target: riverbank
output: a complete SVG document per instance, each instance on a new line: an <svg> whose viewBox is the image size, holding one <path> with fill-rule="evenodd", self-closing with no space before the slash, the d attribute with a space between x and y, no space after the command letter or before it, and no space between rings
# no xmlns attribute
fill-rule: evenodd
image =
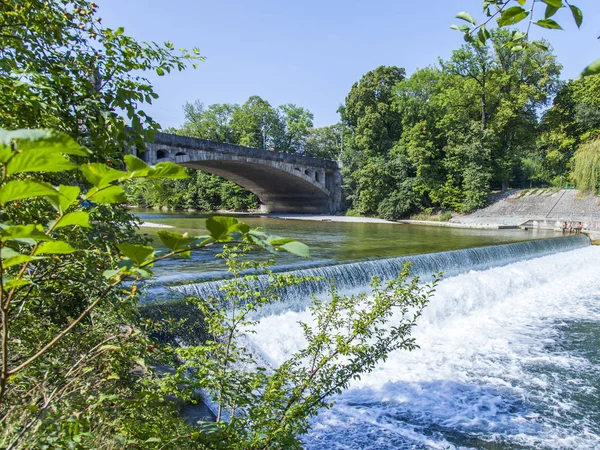
<svg viewBox="0 0 600 450"><path fill-rule="evenodd" d="M458 223L429 220L415 220L409 219L392 221L379 218L366 217L346 216L295 214L268 214L263 217L290 220L296 220L326 222L355 223L380 223L400 225L417 225L452 228L477 229L485 229L489 230L500 229L515 229L519 228L518 226L482 223Z"/></svg>
<svg viewBox="0 0 600 450"><path fill-rule="evenodd" d="M346 216L324 215L300 214L277 214L274 213L262 215L262 217L289 220L303 220L307 221L330 222L355 223L377 223L398 224L401 222L378 218L364 217Z"/></svg>

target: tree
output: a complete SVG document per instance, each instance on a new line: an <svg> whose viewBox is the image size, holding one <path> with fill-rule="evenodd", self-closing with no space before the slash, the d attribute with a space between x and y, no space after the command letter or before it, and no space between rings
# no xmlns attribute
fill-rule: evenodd
<svg viewBox="0 0 600 450"><path fill-rule="evenodd" d="M339 123L335 125L317 128L310 128L308 131L308 136L306 141L304 153L308 156L325 159L334 160L339 160L343 146L344 130L343 124Z"/></svg>
<svg viewBox="0 0 600 450"><path fill-rule="evenodd" d="M576 152L574 158L574 169L573 174L576 185L580 190L598 193L600 189L600 140L597 139L582 145Z"/></svg>
<svg viewBox="0 0 600 450"><path fill-rule="evenodd" d="M283 135L279 137L274 147L279 151L290 153L304 153L307 139L313 124L313 114L304 108L291 104L286 104L278 107L279 116L284 126Z"/></svg>
<svg viewBox="0 0 600 450"><path fill-rule="evenodd" d="M7 0L0 4L0 100L5 106L0 114L0 127L8 128L29 127L48 127L66 132L81 139L97 153L116 154L133 145L143 150L145 143L160 126L139 107L144 103L150 103L158 97L143 75L143 71L153 71L160 75L175 70L180 70L201 60L197 48L191 54L184 50L176 56L173 44L139 43L125 34L122 28L114 30L102 27L95 2L77 0L72 2L32 0L26 4L18 0ZM130 122L130 129L120 115L121 110Z"/></svg>
<svg viewBox="0 0 600 450"><path fill-rule="evenodd" d="M196 100L195 104L187 103L184 106L185 120L183 125L177 133L187 136L219 142L237 144L239 140L238 136L234 132L231 126L231 121L239 106L232 104L215 104L211 105L206 108L202 102Z"/></svg>
<svg viewBox="0 0 600 450"><path fill-rule="evenodd" d="M385 154L392 148L399 137L401 132L400 127L401 117L393 107L394 93L396 84L404 79L406 70L396 67L381 66L364 75L361 80L353 85L346 99L345 106L345 115L349 125L354 128L355 135L354 139L358 149L372 156Z"/></svg>
<svg viewBox="0 0 600 450"><path fill-rule="evenodd" d="M247 101L234 112L232 116L231 125L233 132L237 134L239 144L245 146L266 149L274 148L276 143L276 139L284 134L284 127L276 110L265 100L258 96L251 96Z"/></svg>

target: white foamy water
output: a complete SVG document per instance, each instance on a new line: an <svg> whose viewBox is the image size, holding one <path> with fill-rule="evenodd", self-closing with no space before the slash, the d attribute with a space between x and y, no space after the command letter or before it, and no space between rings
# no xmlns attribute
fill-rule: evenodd
<svg viewBox="0 0 600 450"><path fill-rule="evenodd" d="M337 404L317 417L304 441L308 449L458 449L469 448L502 449L600 449L600 305L600 247L588 247L480 271L474 271L443 280L421 319L414 335L421 348L412 352L399 351L335 399ZM309 314L305 311L286 313L263 318L249 339L270 363L276 366L304 344L298 321L309 321Z"/></svg>

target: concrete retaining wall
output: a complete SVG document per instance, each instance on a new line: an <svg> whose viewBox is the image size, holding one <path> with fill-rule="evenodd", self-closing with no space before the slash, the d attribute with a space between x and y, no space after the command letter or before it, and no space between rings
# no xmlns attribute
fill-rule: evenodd
<svg viewBox="0 0 600 450"><path fill-rule="evenodd" d="M489 206L466 216L453 218L451 222L466 224L482 224L504 226L529 226L543 228L560 228L562 221L569 221L582 222L585 229L600 229L600 200L597 196L581 193L577 190L546 190L509 191Z"/></svg>

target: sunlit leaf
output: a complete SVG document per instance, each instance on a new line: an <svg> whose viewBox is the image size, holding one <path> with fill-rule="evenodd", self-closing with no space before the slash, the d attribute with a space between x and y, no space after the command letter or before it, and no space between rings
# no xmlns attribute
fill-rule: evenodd
<svg viewBox="0 0 600 450"><path fill-rule="evenodd" d="M127 178L127 173L119 170L113 169L102 163L89 163L80 167L81 172L92 185L100 189L107 186L113 182L123 178L123 179Z"/></svg>
<svg viewBox="0 0 600 450"><path fill-rule="evenodd" d="M543 19L536 21L533 23L541 27L549 29L562 29L562 28L557 22L552 19Z"/></svg>
<svg viewBox="0 0 600 450"><path fill-rule="evenodd" d="M62 241L46 241L39 246L34 253L34 255L51 254L68 254L72 253L76 251L71 245L66 242Z"/></svg>
<svg viewBox="0 0 600 450"><path fill-rule="evenodd" d="M33 260L40 259L40 258L28 255L17 255L19 256L15 256L2 259L2 268L6 268L32 261Z"/></svg>
<svg viewBox="0 0 600 450"><path fill-rule="evenodd" d="M586 67L580 76L585 77L593 75L597 75L600 74L600 59L599 59L594 62Z"/></svg>
<svg viewBox="0 0 600 450"><path fill-rule="evenodd" d="M127 198L125 192L122 187L114 185L116 186L110 186L99 190L96 188L91 189L87 194L86 198L94 202L105 204L123 203L127 202Z"/></svg>
<svg viewBox="0 0 600 450"><path fill-rule="evenodd" d="M455 17L465 21L466 21L472 24L472 25L476 25L476 22L474 18L468 13L464 11L460 12Z"/></svg>
<svg viewBox="0 0 600 450"><path fill-rule="evenodd" d="M304 258L310 259L310 254L309 247L305 244L298 241L289 242L284 244L279 247L288 252Z"/></svg>
<svg viewBox="0 0 600 450"><path fill-rule="evenodd" d="M35 129L20 129L12 131L0 130L0 145L9 146L12 141L17 141L19 151L27 152L32 150L38 153L52 153L82 156L87 156L90 152L79 144L67 134L51 130Z"/></svg>
<svg viewBox="0 0 600 450"><path fill-rule="evenodd" d="M557 8L561 8L563 5L563 4L562 0L541 0L542 2L546 4Z"/></svg>
<svg viewBox="0 0 600 450"><path fill-rule="evenodd" d="M157 164L152 172L148 174L148 178L158 178L181 179L185 179L190 177L185 171L183 167L177 164L170 162L162 162Z"/></svg>
<svg viewBox="0 0 600 450"><path fill-rule="evenodd" d="M139 158L133 155L125 155L124 158L129 173L129 177L133 178L140 177L145 177L154 170L154 169L145 162Z"/></svg>
<svg viewBox="0 0 600 450"><path fill-rule="evenodd" d="M43 228L39 225L30 224L28 225L23 225L7 226L0 228L0 239L3 241L15 240L16 241L23 241L26 243L49 240L52 239L44 233Z"/></svg>
<svg viewBox="0 0 600 450"><path fill-rule="evenodd" d="M128 257L135 264L139 266L144 263L146 259L154 253L154 249L150 246L138 245L127 243L118 243L117 246L124 256Z"/></svg>
<svg viewBox="0 0 600 450"><path fill-rule="evenodd" d="M73 163L62 155L54 153L22 152L14 155L6 165L6 174L9 176L16 173L47 172L58 172L72 170L78 167Z"/></svg>
<svg viewBox="0 0 600 450"><path fill-rule="evenodd" d="M52 196L56 197L60 196L58 192L50 183L33 180L13 180L3 185L0 189L0 203L5 204L12 201L43 196Z"/></svg>
<svg viewBox="0 0 600 450"><path fill-rule="evenodd" d="M207 219L206 226L212 237L217 240L223 240L228 235L235 232L246 233L250 230L250 227L246 224L233 217L222 217L218 216Z"/></svg>
<svg viewBox="0 0 600 450"><path fill-rule="evenodd" d="M76 212L72 212L65 215L54 225L54 229L67 226L79 226L83 227L90 228L89 217L89 213L82 211L78 211Z"/></svg>
<svg viewBox="0 0 600 450"><path fill-rule="evenodd" d="M545 18L547 19L555 15L555 14L560 8L550 5L547 5L545 12Z"/></svg>
<svg viewBox="0 0 600 450"><path fill-rule="evenodd" d="M497 22L500 27L511 25L518 23L524 19L529 16L529 12L520 6L515 6L504 10Z"/></svg>
<svg viewBox="0 0 600 450"><path fill-rule="evenodd" d="M569 5L569 7L572 13L574 19L579 29L581 27L583 20L583 14L581 10L577 7L573 5Z"/></svg>

